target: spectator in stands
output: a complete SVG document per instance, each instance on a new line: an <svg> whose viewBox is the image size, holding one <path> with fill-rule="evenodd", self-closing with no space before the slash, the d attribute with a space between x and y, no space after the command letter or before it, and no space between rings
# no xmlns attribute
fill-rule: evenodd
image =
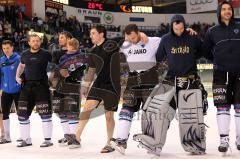
<svg viewBox="0 0 240 159"><path fill-rule="evenodd" d="M1 6L0 4L0 17L3 17L4 15L5 10L4 6Z"/></svg>
<svg viewBox="0 0 240 159"><path fill-rule="evenodd" d="M3 23L0 19L0 31L2 34L3 30Z"/></svg>
<svg viewBox="0 0 240 159"><path fill-rule="evenodd" d="M39 19L36 14L35 12L32 19L33 23L37 23L38 19Z"/></svg>
<svg viewBox="0 0 240 159"><path fill-rule="evenodd" d="M48 34L53 35L63 31L68 31L77 37L86 37L78 40L82 42L86 47L91 47L91 43L89 39L89 35L85 33L87 33L94 24L79 22L75 16L70 16L72 17L67 18L65 13L57 15L49 15L45 21L41 19L34 13L32 20L26 16L26 6L27 5L23 4L19 6L0 6L0 35L0 39L6 39L7 35L7 38L14 39L14 32L18 32L21 40L22 36L26 36L25 30L35 29L34 31L42 32ZM169 24L162 23L159 27L148 27L142 26L140 30L150 36L158 36L160 37L169 32ZM211 25L207 24L195 23L192 28L198 32L199 32L199 36L204 37L206 31ZM121 32L121 26L106 25L107 31L117 32ZM5 29L4 25L7 26L7 34L5 34ZM26 47L20 47L21 51ZM1 35L1 31L2 31L5 36ZM24 34L20 36L20 32ZM8 20L8 24L6 24L7 22ZM20 45L23 46L25 45Z"/></svg>
<svg viewBox="0 0 240 159"><path fill-rule="evenodd" d="M25 3L21 5L20 5L19 9L20 7L20 11L23 17L25 17L26 13L26 4Z"/></svg>
<svg viewBox="0 0 240 159"><path fill-rule="evenodd" d="M6 37L7 37L11 36L12 32L12 28L11 24L7 21L6 22L4 25L4 33Z"/></svg>

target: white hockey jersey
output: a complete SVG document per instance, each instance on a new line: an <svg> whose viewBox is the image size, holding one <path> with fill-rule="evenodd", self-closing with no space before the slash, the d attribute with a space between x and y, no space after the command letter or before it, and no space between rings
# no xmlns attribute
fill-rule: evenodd
<svg viewBox="0 0 240 159"><path fill-rule="evenodd" d="M149 37L149 42L146 44L145 44L141 41L136 44L130 43L132 42L125 41L121 47L121 52L125 54L127 62L129 66L131 72L134 71L140 72L141 71L145 71L151 68L156 65L156 56L157 50L159 46L161 38L157 37Z"/></svg>

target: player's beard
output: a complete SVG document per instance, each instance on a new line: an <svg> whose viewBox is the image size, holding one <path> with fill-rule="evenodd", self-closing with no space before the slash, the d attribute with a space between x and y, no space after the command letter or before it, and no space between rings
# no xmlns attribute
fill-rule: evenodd
<svg viewBox="0 0 240 159"><path fill-rule="evenodd" d="M32 45L31 50L36 51L40 50L40 47L38 46L33 46Z"/></svg>

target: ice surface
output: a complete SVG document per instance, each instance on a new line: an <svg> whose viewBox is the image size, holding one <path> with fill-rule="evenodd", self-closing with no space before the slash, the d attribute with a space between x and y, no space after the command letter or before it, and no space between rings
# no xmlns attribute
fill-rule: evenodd
<svg viewBox="0 0 240 159"><path fill-rule="evenodd" d="M101 154L100 151L106 143L106 132L105 119L104 115L91 119L86 128L83 134L82 139L82 148L80 149L69 150L68 147L59 147L57 141L59 139L64 135L61 128L59 119L54 115L53 119L54 125L53 134L53 138L54 146L47 148L41 148L39 147L42 141L43 141L40 117L34 112L31 117L31 133L33 144L33 146L24 148L17 148L15 140L19 137L19 131L17 117L15 114L11 114L10 118L11 120L11 129L12 143L5 145L0 145L0 159L79 159L83 158L94 159L120 159L124 158L131 159L135 158L140 159L148 159L159 158L155 156L147 154L145 150L137 147L137 143L131 139L134 133L140 133L140 126L139 114L136 116L132 125L131 134L128 144L128 148L126 151L126 155L124 156L116 152L109 154ZM207 155L197 156L189 155L188 153L184 152L180 144L179 136L178 123L175 118L173 121L168 132L167 139L165 146L160 157L160 158L165 159L209 159L216 159L223 156L217 151L217 147L219 144L219 139L217 130L216 119L216 110L212 103L212 99L209 99L210 103L208 114L205 119L206 123L210 128L207 129ZM230 134L231 142L232 153L224 158L240 158L240 152L238 152L235 146L235 130L234 111L232 111L231 130ZM117 127L117 112L115 116Z"/></svg>

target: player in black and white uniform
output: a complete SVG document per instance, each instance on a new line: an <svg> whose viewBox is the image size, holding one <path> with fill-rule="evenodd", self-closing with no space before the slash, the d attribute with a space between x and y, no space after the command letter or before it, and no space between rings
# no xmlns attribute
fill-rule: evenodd
<svg viewBox="0 0 240 159"><path fill-rule="evenodd" d="M83 77L85 68L86 68L87 56L79 51L79 43L77 39L73 38L67 41L67 50L66 54L61 57L59 61L59 70L62 77L64 78L60 85L56 90L59 94L60 99L59 104L60 104L59 109L60 114L62 114L62 118L68 120L68 124L69 132L63 136L68 140L68 145L69 145L73 144L67 139L75 138L75 135L79 118L81 100L80 99L80 90L82 78Z"/></svg>
<svg viewBox="0 0 240 159"><path fill-rule="evenodd" d="M42 126L44 141L39 147L48 147L54 145L51 141L52 135L52 110L50 100L50 92L48 83L47 68L48 63L51 62L52 58L51 54L44 50L40 48L41 40L39 36L35 34L29 36L28 42L30 46L30 49L22 53L21 60L17 70L16 77L16 81L20 84L24 84L20 94L18 108L18 117L20 124L20 132L22 141L18 143L17 147L23 147L32 145L30 134L30 123L29 116L32 114L30 113L33 109L35 105L42 120ZM21 76L24 70L25 76L24 82Z"/></svg>
<svg viewBox="0 0 240 159"><path fill-rule="evenodd" d="M230 126L230 121L231 117L230 110L232 105L234 106L235 114L236 135L236 139L235 143L238 150L240 150L240 77L240 65L239 61L240 57L239 52L240 47L239 43L240 35L240 25L239 21L235 20L234 15L234 9L230 1L223 1L218 7L217 12L217 16L219 24L208 29L207 33L206 33L203 45L203 51L209 59L213 61L213 94L214 104L217 109L217 119L218 131L220 138L220 144L217 151L221 152L226 153L230 146L230 140L229 136Z"/></svg>
<svg viewBox="0 0 240 159"><path fill-rule="evenodd" d="M111 145L123 154L124 154L127 147L127 142L133 117L135 112L139 111L141 107L145 102L152 90L158 82L158 75L156 63L156 55L159 44L161 39L157 37L148 37L148 41L146 44L141 40L141 36L137 26L135 24L131 24L125 27L125 35L128 40L124 42L121 48L121 52L125 53L127 63L128 63L130 69L126 89L123 95L123 106L120 112L119 117L119 121L116 138L111 139Z"/></svg>
<svg viewBox="0 0 240 159"><path fill-rule="evenodd" d="M63 96L59 91L60 91L58 87L59 87L61 81L63 81L64 80L60 78L63 78L60 74L59 62L61 57L66 54L67 50L67 41L74 37L69 32L65 31L60 33L59 34L59 39L58 37L59 45L60 49L53 51L52 60L53 67L51 71L49 79L51 84L51 88L53 89L52 94L52 103L53 111L59 116L60 120L64 135L71 134L69 126L71 125L71 127L76 127L77 123L75 122L69 122L69 121L66 115L66 112L60 112L60 101ZM67 141L67 140L64 136L63 138L58 140L58 143L61 145L59 146L64 146L68 144Z"/></svg>

